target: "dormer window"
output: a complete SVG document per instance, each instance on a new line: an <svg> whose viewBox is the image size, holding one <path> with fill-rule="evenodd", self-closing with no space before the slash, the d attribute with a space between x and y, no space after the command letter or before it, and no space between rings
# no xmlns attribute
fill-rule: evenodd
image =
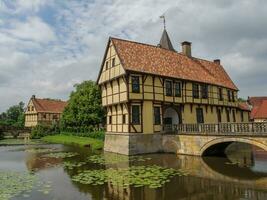
<svg viewBox="0 0 267 200"><path fill-rule="evenodd" d="M140 91L140 87L139 76L133 76L131 77L132 81L132 92L135 93L139 93Z"/></svg>

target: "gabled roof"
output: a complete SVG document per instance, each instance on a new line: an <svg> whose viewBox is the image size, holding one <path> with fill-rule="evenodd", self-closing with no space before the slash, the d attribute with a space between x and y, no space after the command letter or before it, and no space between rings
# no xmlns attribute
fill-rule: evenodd
<svg viewBox="0 0 267 200"><path fill-rule="evenodd" d="M247 111L250 111L250 107L249 106L247 103L248 102L239 102L238 105L239 109Z"/></svg>
<svg viewBox="0 0 267 200"><path fill-rule="evenodd" d="M261 96L263 97L249 97L248 100L249 104L252 106L252 110L250 116L251 119L260 119L264 118L267 119L267 97Z"/></svg>
<svg viewBox="0 0 267 200"><path fill-rule="evenodd" d="M31 99L37 112L41 112L58 113L62 113L64 109L67 104L67 102L59 100L41 99L35 98L33 98Z"/></svg>
<svg viewBox="0 0 267 200"><path fill-rule="evenodd" d="M263 100L259 106L253 107L254 113L253 111L253 115L251 115L251 118L254 119L267 119L267 100Z"/></svg>
<svg viewBox="0 0 267 200"><path fill-rule="evenodd" d="M170 39L166 30L165 28L164 30L161 37L159 45L160 47L168 50L175 51L173 47Z"/></svg>
<svg viewBox="0 0 267 200"><path fill-rule="evenodd" d="M251 104L253 106L259 106L261 104L263 100L267 100L267 96L258 96L256 97L249 97L248 100L249 104Z"/></svg>
<svg viewBox="0 0 267 200"><path fill-rule="evenodd" d="M175 78L189 80L206 83L217 85L235 90L239 90L238 89L225 71L223 67L219 64L201 59L186 56L182 54L162 48L156 46L115 38L110 38L121 61L122 65L125 70L140 72Z"/></svg>

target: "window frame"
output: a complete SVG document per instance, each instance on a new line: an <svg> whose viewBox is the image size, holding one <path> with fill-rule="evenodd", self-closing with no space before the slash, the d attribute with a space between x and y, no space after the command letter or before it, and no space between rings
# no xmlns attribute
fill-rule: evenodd
<svg viewBox="0 0 267 200"><path fill-rule="evenodd" d="M223 95L223 88L219 87L218 88L218 93L219 101L223 101L224 100Z"/></svg>
<svg viewBox="0 0 267 200"><path fill-rule="evenodd" d="M139 122L141 121L140 118L140 105L132 105L131 108L131 112L132 110L131 115L131 121L133 125L138 125L142 124ZM135 112L137 111L137 113L133 113Z"/></svg>
<svg viewBox="0 0 267 200"><path fill-rule="evenodd" d="M230 112L227 108L226 110L226 116L227 122L230 122Z"/></svg>
<svg viewBox="0 0 267 200"><path fill-rule="evenodd" d="M234 91L231 91L232 98L232 102L235 102L235 96Z"/></svg>
<svg viewBox="0 0 267 200"><path fill-rule="evenodd" d="M227 90L228 101L231 102L232 100L231 95L231 91L229 90Z"/></svg>
<svg viewBox="0 0 267 200"><path fill-rule="evenodd" d="M109 66L109 61L106 61L105 65L105 69L108 70Z"/></svg>
<svg viewBox="0 0 267 200"><path fill-rule="evenodd" d="M209 91L208 86L207 84L202 84L201 87L201 98L204 99L208 99L209 97L209 93L208 95Z"/></svg>
<svg viewBox="0 0 267 200"><path fill-rule="evenodd" d="M168 96L173 96L173 82L170 80L165 80L165 95ZM167 82L169 84L169 88L167 84Z"/></svg>
<svg viewBox="0 0 267 200"><path fill-rule="evenodd" d="M195 83L192 83L192 97L195 99L199 99L200 95L199 97L199 84Z"/></svg>
<svg viewBox="0 0 267 200"><path fill-rule="evenodd" d="M109 115L108 118L108 124L112 124L112 115Z"/></svg>
<svg viewBox="0 0 267 200"><path fill-rule="evenodd" d="M132 75L131 78L132 92L133 93L140 93L140 77L137 75ZM138 82L134 83L134 81L137 81L138 79ZM137 88L135 88L136 85Z"/></svg>
<svg viewBox="0 0 267 200"><path fill-rule="evenodd" d="M154 125L161 125L161 107L159 106L154 106ZM155 111L158 109L158 112Z"/></svg>
<svg viewBox="0 0 267 200"><path fill-rule="evenodd" d="M182 95L182 86L181 82L175 82L174 85L174 89L175 97L181 97ZM179 86L178 88L176 87Z"/></svg>
<svg viewBox="0 0 267 200"><path fill-rule="evenodd" d="M196 110L196 116L197 124L203 124L204 122L204 115L203 108L197 107Z"/></svg>
<svg viewBox="0 0 267 200"><path fill-rule="evenodd" d="M126 114L122 114L122 124L126 124Z"/></svg>
<svg viewBox="0 0 267 200"><path fill-rule="evenodd" d="M236 122L236 118L235 111L233 108L232 112L233 122Z"/></svg>
<svg viewBox="0 0 267 200"><path fill-rule="evenodd" d="M112 58L112 67L115 67L115 58L116 57Z"/></svg>

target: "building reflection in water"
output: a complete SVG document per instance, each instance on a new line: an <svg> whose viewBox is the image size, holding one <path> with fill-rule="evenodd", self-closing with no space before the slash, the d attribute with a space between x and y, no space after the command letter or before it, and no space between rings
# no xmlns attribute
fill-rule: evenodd
<svg viewBox="0 0 267 200"><path fill-rule="evenodd" d="M133 165L158 165L169 168L180 169L189 173L189 176L176 176L172 178L170 182L165 184L164 187L157 189L151 189L147 187L142 187L136 188L129 186L125 188L109 183L102 186L92 186L84 185L74 182L71 183L82 193L89 194L95 200L100 200L104 199L111 200L172 200L181 199L196 200L203 199L207 200L212 199L222 200L227 199L254 199L263 200L267 199L267 172L261 168L267 168L266 152L263 152L254 147L243 145L237 147L233 145L227 149L227 157L203 157L167 154L154 154L142 156L152 158L152 159L141 162L132 161L125 159L120 163L103 166L101 168L126 168ZM48 168L62 162L62 159L52 158L42 158L37 154L29 154L26 162L29 170L36 170ZM82 168L73 170L63 169L70 177ZM99 167L97 164L89 163L85 169L95 169ZM258 166L261 161L261 167Z"/></svg>
<svg viewBox="0 0 267 200"><path fill-rule="evenodd" d="M105 199L131 200L135 199L142 200L160 200L164 199L168 200L177 199L188 199L193 200L206 199L215 199L219 200L230 199L267 199L267 173L253 170L257 164L259 157L255 153L256 148L249 145L238 145L234 144L227 149L227 157L223 158L209 157L205 158L192 156L164 154L154 155L147 155L153 159L147 162L148 165L155 164L167 167L185 170L189 172L191 175L175 177L163 187L159 189L151 189L146 187L136 188L131 187L125 188L108 183L105 188L104 195ZM267 167L267 159L261 155L261 158L265 158L265 170ZM121 167L119 164L115 167ZM132 164L129 161L129 166Z"/></svg>

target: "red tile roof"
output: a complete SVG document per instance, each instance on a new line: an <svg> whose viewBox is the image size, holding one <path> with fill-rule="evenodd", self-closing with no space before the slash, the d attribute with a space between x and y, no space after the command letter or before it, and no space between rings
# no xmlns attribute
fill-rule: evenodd
<svg viewBox="0 0 267 200"><path fill-rule="evenodd" d="M64 109L67 104L67 102L59 100L41 99L36 98L32 98L33 103L35 108L37 112L43 112L58 113L62 113Z"/></svg>
<svg viewBox="0 0 267 200"><path fill-rule="evenodd" d="M253 106L250 116L251 119L267 119L267 97L250 97L248 101L249 101L249 103Z"/></svg>
<svg viewBox="0 0 267 200"><path fill-rule="evenodd" d="M246 103L248 102L240 102L239 101L238 106L241 110L250 111L251 110L248 104Z"/></svg>
<svg viewBox="0 0 267 200"><path fill-rule="evenodd" d="M256 106L260 106L260 104L261 104L263 100L267 100L267 97L265 96L260 96L256 97L249 97L248 99L249 105L250 103L253 107Z"/></svg>
<svg viewBox="0 0 267 200"><path fill-rule="evenodd" d="M217 64L213 62L191 57L188 57L180 53L164 49L156 46L129 41L115 38L111 38L111 40L114 45L123 67L127 70L147 73L176 78L201 82L213 84L226 87L234 90L238 90L238 89L220 64Z"/></svg>

